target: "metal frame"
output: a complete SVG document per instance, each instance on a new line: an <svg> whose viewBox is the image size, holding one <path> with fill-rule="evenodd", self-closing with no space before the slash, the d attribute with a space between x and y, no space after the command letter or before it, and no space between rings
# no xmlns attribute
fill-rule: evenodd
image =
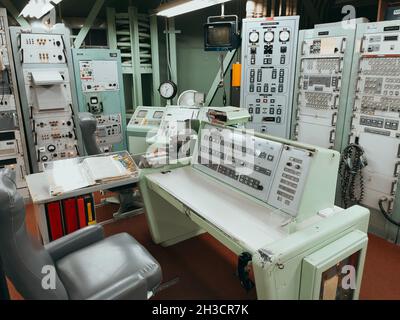
<svg viewBox="0 0 400 320"><path fill-rule="evenodd" d="M142 75L151 73L153 86L152 101L152 105L160 105L161 103L157 90L160 83L159 60L158 33L157 16L149 16L139 13L137 8L130 6L126 13L117 13L115 8L107 7L107 24L108 28L107 32L109 48L116 49L129 48L130 52L127 53L122 51L121 58L131 58L131 63L127 65L123 63L122 68L124 74L132 76L132 105L134 110L138 106L143 105L143 92ZM117 19L126 20L129 25L129 30L118 30L116 21ZM118 42L117 35L129 37L129 42ZM150 44L139 42L142 37L150 37ZM141 58L151 58L151 64L142 64ZM150 49L152 54L143 53L141 48ZM141 26L149 30L149 34L140 31ZM127 113L127 118L132 115Z"/></svg>
<svg viewBox="0 0 400 320"><path fill-rule="evenodd" d="M206 106L210 106L218 90L220 81L220 72L218 72L211 86L206 98L205 103ZM234 58L237 51L237 49L230 51L229 51L226 55L223 62L223 68L224 76L225 76Z"/></svg>
<svg viewBox="0 0 400 320"><path fill-rule="evenodd" d="M137 8L133 7L128 7L128 14L130 25L130 32L132 61L133 83L134 92L133 99L134 99L133 103L134 107L136 107L143 104L143 92L140 62L139 32L138 15Z"/></svg>
<svg viewBox="0 0 400 320"><path fill-rule="evenodd" d="M169 46L169 53L168 51L170 65L171 69L171 81L178 85L177 63L177 56L176 39L176 35L177 31L175 28L175 20L174 18L170 18L169 20L168 18L168 30L166 30Z"/></svg>
<svg viewBox="0 0 400 320"><path fill-rule="evenodd" d="M102 7L103 7L105 0L96 0L96 1L87 17L83 26L76 37L74 43L74 47L76 48L80 48L88 33L93 24L94 21Z"/></svg>
<svg viewBox="0 0 400 320"><path fill-rule="evenodd" d="M158 31L157 16L151 16L150 18L151 52L153 77L153 98L152 105L161 105L161 98L157 90L160 87L159 56Z"/></svg>
<svg viewBox="0 0 400 320"><path fill-rule="evenodd" d="M30 24L21 16L20 16L18 11L10 0L0 0L1 4L5 5L4 6L11 14L20 25L23 28L30 28Z"/></svg>

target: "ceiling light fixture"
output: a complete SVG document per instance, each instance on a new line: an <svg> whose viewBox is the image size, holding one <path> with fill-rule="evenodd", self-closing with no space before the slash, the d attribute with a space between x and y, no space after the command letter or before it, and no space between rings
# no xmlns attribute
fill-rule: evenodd
<svg viewBox="0 0 400 320"><path fill-rule="evenodd" d="M62 0L30 0L26 6L25 6L20 15L26 18L34 18L39 19L41 18L53 9L54 9L55 5L59 4Z"/></svg>
<svg viewBox="0 0 400 320"><path fill-rule="evenodd" d="M156 15L168 17L168 18L177 16L186 13L194 11L215 5L220 4L227 2L232 0L174 0L167 3L160 5L155 11Z"/></svg>

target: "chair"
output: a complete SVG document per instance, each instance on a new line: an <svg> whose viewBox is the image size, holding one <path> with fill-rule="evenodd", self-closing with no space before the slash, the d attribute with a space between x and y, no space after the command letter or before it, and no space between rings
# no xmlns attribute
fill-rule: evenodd
<svg viewBox="0 0 400 320"><path fill-rule="evenodd" d="M26 230L24 202L22 196L17 193L12 170L4 169L0 171L0 252L3 262L5 272L21 295L26 299L45 299L49 300L60 299L146 299L154 293L160 284L162 276L160 266L147 250L128 234L124 233L117 234L105 239L102 226L98 225L90 226L77 231L44 246L30 236Z"/></svg>
<svg viewBox="0 0 400 320"><path fill-rule="evenodd" d="M86 151L88 155L98 155L103 153L97 144L96 138L97 122L96 118L90 113L84 112L79 114L79 123L81 130L84 144ZM143 211L143 203L137 200L137 196L135 197L132 189L136 186L132 184L112 189L110 191L118 193L120 207L118 211L114 215L115 218L135 214Z"/></svg>

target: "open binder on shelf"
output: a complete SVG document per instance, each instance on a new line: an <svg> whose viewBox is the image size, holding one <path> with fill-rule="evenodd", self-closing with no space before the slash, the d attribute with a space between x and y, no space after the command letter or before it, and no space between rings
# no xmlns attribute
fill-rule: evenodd
<svg viewBox="0 0 400 320"><path fill-rule="evenodd" d="M50 195L55 196L68 192L101 183L105 183L111 181L135 177L139 175L139 170L134 161L128 152L119 152L113 154L70 159L56 161L44 164L44 169L47 174L50 188Z"/></svg>

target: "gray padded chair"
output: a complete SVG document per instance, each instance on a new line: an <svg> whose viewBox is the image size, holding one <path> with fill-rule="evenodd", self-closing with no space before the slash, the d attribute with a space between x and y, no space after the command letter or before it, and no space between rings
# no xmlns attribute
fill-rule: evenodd
<svg viewBox="0 0 400 320"><path fill-rule="evenodd" d="M139 197L134 195L133 189L135 186L135 184L128 185L112 189L110 191L118 193L119 202L120 206L118 211L114 215L115 218L135 214L139 212L143 212L143 203L138 199ZM96 139L97 121L93 114L87 112L79 113L79 123L81 130L84 144L87 155L98 155L103 153L97 144Z"/></svg>
<svg viewBox="0 0 400 320"><path fill-rule="evenodd" d="M124 233L105 238L102 226L96 225L84 228L43 246L30 236L27 232L25 224L25 210L23 198L17 193L12 170L4 169L0 171L0 251L6 275L10 278L16 288L25 299L147 299L158 287L161 282L162 275L160 266L147 250L128 234ZM42 284L46 271L45 266L55 267L55 289L43 289Z"/></svg>

